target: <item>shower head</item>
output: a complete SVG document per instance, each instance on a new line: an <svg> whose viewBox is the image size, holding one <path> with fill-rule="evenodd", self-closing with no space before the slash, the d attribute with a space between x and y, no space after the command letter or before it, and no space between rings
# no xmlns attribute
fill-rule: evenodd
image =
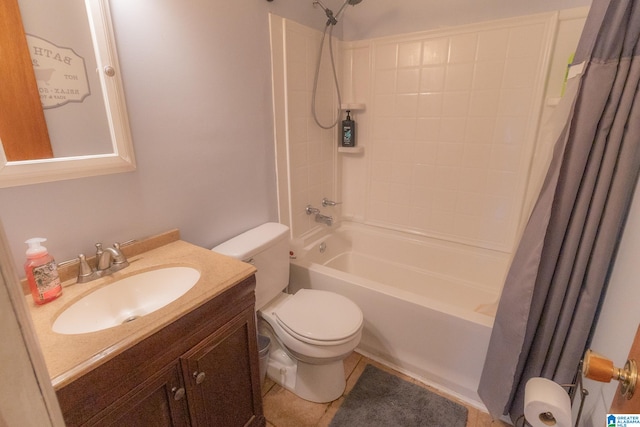
<svg viewBox="0 0 640 427"><path fill-rule="evenodd" d="M336 18L339 17L347 5L351 5L354 6L362 2L362 0L346 0L342 6L335 15Z"/></svg>

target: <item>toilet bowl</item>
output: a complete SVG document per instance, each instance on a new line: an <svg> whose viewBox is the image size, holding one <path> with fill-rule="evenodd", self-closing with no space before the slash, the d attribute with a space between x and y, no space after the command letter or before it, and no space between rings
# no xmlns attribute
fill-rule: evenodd
<svg viewBox="0 0 640 427"><path fill-rule="evenodd" d="M306 400L321 403L333 401L341 396L346 384L343 361L359 344L362 332L363 316L359 307L346 297L327 291L302 289L294 294L288 294L282 291L288 286L289 272L289 252L288 227L275 223L266 223L217 246L212 250L243 260L252 262L256 267L256 305L260 333L270 337L272 345L267 368L267 375L277 383Z"/></svg>
<svg viewBox="0 0 640 427"><path fill-rule="evenodd" d="M357 346L361 338L363 320L361 311L354 303L346 298L331 292L303 289L293 295L281 294L257 313L263 321L260 326L261 333L267 333L275 340L276 344L267 372L270 378L299 396L307 400L321 403L333 401L342 395L346 384L343 361Z"/></svg>

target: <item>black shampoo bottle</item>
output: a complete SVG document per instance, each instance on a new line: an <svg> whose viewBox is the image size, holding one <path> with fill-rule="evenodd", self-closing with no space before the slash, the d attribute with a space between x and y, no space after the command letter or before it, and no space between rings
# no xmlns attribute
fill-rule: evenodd
<svg viewBox="0 0 640 427"><path fill-rule="evenodd" d="M340 139L342 147L355 147L355 143L356 123L351 119L350 114L350 110L347 110L347 115L346 119L342 121Z"/></svg>

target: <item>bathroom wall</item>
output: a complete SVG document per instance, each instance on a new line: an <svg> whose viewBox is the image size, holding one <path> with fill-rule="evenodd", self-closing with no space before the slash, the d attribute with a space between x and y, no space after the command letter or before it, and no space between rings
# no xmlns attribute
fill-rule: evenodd
<svg viewBox="0 0 640 427"><path fill-rule="evenodd" d="M638 261L640 257L640 185L637 184L624 233L621 240L615 264L612 270L607 293L590 348L612 360L616 367L623 367L626 361L634 338L640 323L640 310L638 310L638 301L640 301L640 287L637 282L640 275L640 265ZM590 392L585 402L585 427L598 427L604 425L609 409L618 386L618 381L604 383L586 380L585 385ZM636 396L639 391L636 387Z"/></svg>
<svg viewBox="0 0 640 427"><path fill-rule="evenodd" d="M268 11L321 31L324 25L323 13L306 0L236 0L227 2L162 0L111 0L138 166L136 172L26 186L0 189L0 214L17 268L22 269L25 239L39 234L49 238L48 246L59 260L74 257L79 251L91 252L95 241L107 243L155 233L174 227L180 228L185 239L208 247L263 221L278 219L273 141L271 67L269 42ZM482 2L463 0L404 0L400 2L365 0L357 6L349 8L336 34L346 40L360 40L587 5L590 1L576 0L521 2L493 0ZM594 348L614 358L617 364L623 364L640 317L634 303L640 299L637 277L640 252L640 214L636 195L594 340ZM587 402L597 401L598 408L593 414L592 425L602 425L602 414L610 405L611 383L601 393L594 390ZM323 2L336 10L340 0L327 0ZM560 74L551 72L549 84ZM358 84L368 84L366 74Z"/></svg>
<svg viewBox="0 0 640 427"><path fill-rule="evenodd" d="M322 32L275 15L271 15L274 79L284 83L274 88L276 109L276 143L278 155L278 165L280 220L290 225L296 237L318 225L314 220L315 216L307 214L305 210L307 204L319 209L323 198L335 199L336 191L336 166L335 143L338 129L334 126L338 112L338 102L330 56L329 43L330 35L327 30L324 43L324 56L318 73L317 68L319 47L322 40ZM331 36L334 53L334 62L339 77L341 44ZM317 89L315 93L315 119L312 113L313 88L317 73Z"/></svg>
<svg viewBox="0 0 640 427"><path fill-rule="evenodd" d="M276 183L274 157L268 11L282 9L284 15L311 20L317 12L310 3L282 0L272 3L266 1L236 0L224 4L203 0L194 0L187 3L175 0L151 1L110 0L138 168L135 172L0 189L0 214L16 264L21 272L27 238L39 235L48 238L47 246L59 262L83 252L89 254L95 250L93 244L100 241L106 244L154 234L173 228L180 228L184 239L199 245L210 247L242 231L266 221L277 220Z"/></svg>
<svg viewBox="0 0 640 427"><path fill-rule="evenodd" d="M552 0L518 1L486 0L481 2L470 0L404 0L400 2L395 2L383 0L364 0L351 12L345 15L344 40L350 41L367 39L433 29L444 29L449 27L481 22L558 10L562 10L591 5L591 0Z"/></svg>
<svg viewBox="0 0 640 427"><path fill-rule="evenodd" d="M575 48L587 10L583 8L457 27L344 43L340 57L343 70L341 83L343 104L356 106L351 113L357 124L357 143L361 151L345 153L337 149L337 131L324 133L323 151L308 149L307 138L321 131L311 118L309 98L321 32L286 20L297 33L275 43L286 45L286 58L274 58L274 63L285 63L273 73L282 83L276 91L276 104L282 104L275 117L284 130L276 136L279 152L290 154L279 159L281 220L293 225L293 236L301 235L318 225L303 210L308 203L318 208L321 198L333 194L342 204L335 208L322 208L324 214L508 252L512 250L531 203L525 204L540 115L546 117L560 96L568 57ZM320 75L329 80L328 57L325 52ZM325 176L333 171L337 173L337 190L331 191L332 180ZM309 176L326 184L309 191ZM316 47L307 44L315 33ZM309 175L308 167L315 164L316 172ZM299 49L304 45L302 34L306 34L306 50Z"/></svg>
<svg viewBox="0 0 640 427"><path fill-rule="evenodd" d="M367 133L360 135L359 143L366 149L361 156L343 155L342 197L345 201L343 215L361 219L366 222L425 235L509 252L513 247L527 183L557 18L555 14L538 15L376 39L347 44L344 63L352 63L353 72L345 77L345 86L360 85L362 76L370 73L370 87L355 88L352 101L366 103L366 110L357 116ZM352 168L366 173L365 185L353 185L351 180L363 181L362 177L355 177ZM358 202L349 202L353 194Z"/></svg>
<svg viewBox="0 0 640 427"><path fill-rule="evenodd" d="M321 10L310 1L290 0L261 1L239 0L220 5L201 0L186 3L174 0L152 1L111 0L111 4L138 166L136 172L0 189L0 213L17 265L21 264L24 254L24 240L35 235L46 236L52 253L60 260L71 258L79 252L91 252L96 241L107 243L153 234L174 227L180 228L185 239L204 246L210 246L263 221L277 219L276 182L274 159L268 17L270 11L313 28L322 29L325 21ZM423 0L410 0L399 7L380 0L366 0L356 7L349 7L344 17L346 22L361 18L360 31L367 38L380 29L389 32L405 32L421 21L420 28L448 25L441 4L429 1L432 10L425 10ZM511 6L497 5L482 12L478 22L486 14L514 13ZM561 4L523 5L518 7L553 10L576 2L565 0ZM325 4L337 10L342 1L326 0ZM342 27L337 26L336 35L341 38ZM375 22L384 15L384 22Z"/></svg>

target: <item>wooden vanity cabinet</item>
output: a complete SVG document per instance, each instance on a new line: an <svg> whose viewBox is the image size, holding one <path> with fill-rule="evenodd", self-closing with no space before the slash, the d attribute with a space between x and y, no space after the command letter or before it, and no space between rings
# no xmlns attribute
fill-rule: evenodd
<svg viewBox="0 0 640 427"><path fill-rule="evenodd" d="M178 366L174 365L145 382L96 416L99 420L89 422L88 425L103 426L117 426L140 427L152 426L156 427L171 426L189 426L188 411L181 374Z"/></svg>
<svg viewBox="0 0 640 427"><path fill-rule="evenodd" d="M205 340L181 358L182 373L187 383L186 391L188 399L192 425L203 426L239 426L248 425L255 413L253 399L247 399L246 390L253 390L253 381L251 359L246 341L250 339L255 340L256 335L246 327L249 320L245 317L229 324Z"/></svg>
<svg viewBox="0 0 640 427"><path fill-rule="evenodd" d="M253 292L255 277L251 276L107 362L58 390L57 394L67 426L206 426L262 426L266 424L262 409Z"/></svg>

